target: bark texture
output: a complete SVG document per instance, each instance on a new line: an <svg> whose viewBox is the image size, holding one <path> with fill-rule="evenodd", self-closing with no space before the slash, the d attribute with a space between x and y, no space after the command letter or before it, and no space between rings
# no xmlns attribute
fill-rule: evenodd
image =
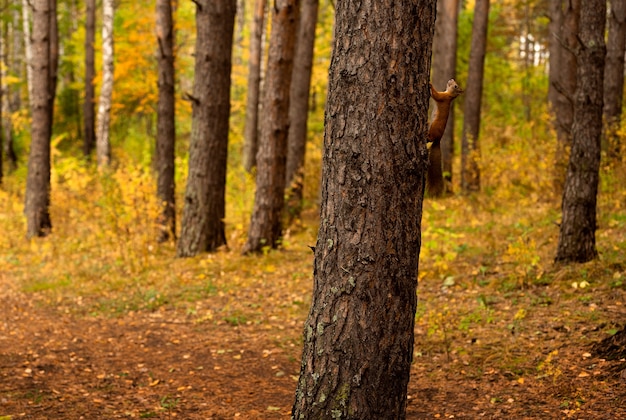
<svg viewBox="0 0 626 420"><path fill-rule="evenodd" d="M432 79L433 85L440 88L446 85L448 80L456 77L457 30L458 24L459 0L437 0L437 15L433 45L433 64ZM452 193L452 162L454 154L454 102L451 107L444 134L441 140L441 149L444 184L443 193Z"/></svg>
<svg viewBox="0 0 626 420"><path fill-rule="evenodd" d="M160 231L158 237L158 241L165 241L176 236L175 189L175 77L174 54L174 26L171 0L157 0L157 10L158 76L157 132L156 145L156 163L158 175L157 186L157 195L162 207L161 214L159 220Z"/></svg>
<svg viewBox="0 0 626 420"><path fill-rule="evenodd" d="M251 32L248 77L248 88L247 95L246 116L244 124L244 138L243 161L244 168L249 172L256 166L256 155L258 147L258 136L259 106L262 54L262 44L263 34L265 27L265 11L267 0L256 0L256 4L255 8Z"/></svg>
<svg viewBox="0 0 626 420"><path fill-rule="evenodd" d="M110 116L114 76L114 40L113 35L114 13L114 0L103 0L102 43L102 63L103 67L102 84L100 89L100 93L97 116L96 147L97 162L99 167L108 166L110 162L111 155L110 140Z"/></svg>
<svg viewBox="0 0 626 420"><path fill-rule="evenodd" d="M624 61L626 46L626 0L610 0L610 12L608 16L608 34L606 64L604 76L604 105L605 137L609 156L613 158L620 156L621 150L620 137L616 134L619 128L622 111L622 107L624 87Z"/></svg>
<svg viewBox="0 0 626 420"><path fill-rule="evenodd" d="M286 180L288 200L286 208L290 219L299 217L302 209L304 169L307 138L307 126L309 106L309 95L313 62L315 34L318 12L319 0L303 0L301 4L293 71L290 95L288 145L286 175Z"/></svg>
<svg viewBox="0 0 626 420"><path fill-rule="evenodd" d="M279 245L282 234L282 214L284 206L287 148L287 140L289 125L289 98L295 48L296 22L299 4L299 0L276 0L272 9L272 27L270 38L267 78L264 101L264 116L257 157L257 171L255 201L247 241L243 249L243 253L260 252L266 245L274 249Z"/></svg>
<svg viewBox="0 0 626 420"><path fill-rule="evenodd" d="M192 128L189 158L189 170L185 194L180 238L177 245L177 256L182 257L189 257L205 251L213 251L226 243L224 228L225 206L225 193L230 107L230 78L232 63L233 34L236 9L236 0L199 0L196 4L196 53L194 86L192 99Z"/></svg>
<svg viewBox="0 0 626 420"><path fill-rule="evenodd" d="M95 0L86 0L85 4L86 8L85 15L85 41L84 45L85 51L85 93L83 105L83 152L86 157L90 156L96 144L95 125L95 88L94 84L95 72L95 24L96 4Z"/></svg>
<svg viewBox="0 0 626 420"><path fill-rule="evenodd" d="M574 99L574 122L572 128L572 145L562 201L562 216L556 260L558 262L585 262L595 258L597 254L595 243L597 191L598 187L601 146L603 97L603 83L606 49L604 41L604 33L606 14L606 2L602 0L586 0L581 4L579 40L580 44L577 59L577 87Z"/></svg>
<svg viewBox="0 0 626 420"><path fill-rule="evenodd" d="M301 371L292 413L293 419L404 419L406 412L406 395L414 342L414 320L417 301L416 291L423 193L428 154L426 145L431 46L434 30L435 0L413 0L400 2L389 0L365 0L337 2L335 41L329 76L329 91L326 109L320 225L315 252L313 301L304 329L304 346Z"/></svg>
<svg viewBox="0 0 626 420"><path fill-rule="evenodd" d="M31 65L33 70L31 109L32 120L31 127L31 143L28 164L28 170L25 199L25 213L27 221L27 234L29 238L47 235L52 227L49 213L50 197L50 145L52 122L52 107L51 94L52 90L51 39L51 13L50 0L37 0L32 2L33 22L32 42L33 56Z"/></svg>
<svg viewBox="0 0 626 420"><path fill-rule="evenodd" d="M476 0L475 4L470 56L469 61L468 77L465 97L464 120L461 153L461 184L463 192L480 191L480 172L478 163L480 150L479 145L479 139L485 55L488 28L489 6L489 0Z"/></svg>
<svg viewBox="0 0 626 420"><path fill-rule="evenodd" d="M558 69L557 80L551 82L558 92L554 95L553 109L555 114L555 125L557 136L557 147L555 155L555 163L554 186L555 192L560 193L563 189L563 183L565 178L569 153L572 141L572 126L574 115L574 94L576 90L577 76L577 60L574 52L578 47L577 35L579 30L580 10L581 0L551 0L559 1L562 15L561 25L557 41L558 55L550 60L550 65L558 59Z"/></svg>

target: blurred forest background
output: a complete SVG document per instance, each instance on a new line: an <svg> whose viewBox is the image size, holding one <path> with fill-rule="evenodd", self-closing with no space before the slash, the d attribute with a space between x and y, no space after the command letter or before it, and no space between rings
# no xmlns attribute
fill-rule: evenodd
<svg viewBox="0 0 626 420"><path fill-rule="evenodd" d="M52 228L45 237L28 239L24 210L31 138L31 113L24 38L26 2L6 1L0 5L2 32L2 173L0 195L0 290L75 317L117 318L137 313L162 313L169 317L222 328L266 328L274 345L299 358L301 326L310 302L312 247L317 233L327 77L333 41L334 1L320 0L311 77L301 213L285 218L279 252L266 245L257 255L243 255L254 206L256 170L247 171L244 159L244 130L247 105L250 45L256 2L239 0L233 38L224 223L226 246L188 258L177 258L176 238L162 238L162 201L158 198L156 152L158 91L158 72L155 1L116 1L113 24L115 65L110 114L110 161L100 166L93 151L85 157L83 111L85 87L85 4L72 0L57 0L59 62L50 146L50 216ZM463 366L463 375L472 375L470 364L482 366L480 374L502 372L505 383L533 383L542 409L573 416L620 379L578 363L588 359L589 346L620 331L624 321L626 285L626 125L620 122L612 143L603 142L598 199L597 259L585 264L555 265L564 172L558 169L563 160L548 97L551 2L543 0L500 0L490 2L480 117L479 152L480 185L478 190L461 192L461 144L466 94L456 100L450 192L442 198L425 199L418 294L416 370L426 370L435 384L438 370L450 374L453 366ZM173 13L175 32L175 212L179 233L189 169L196 34L196 2L176 2ZM475 1L459 1L455 73L443 75L466 87ZM102 88L102 6L96 5L95 70L95 99ZM616 412L625 397L609 395L588 413ZM510 402L502 388L487 395L485 411ZM262 43L267 58L271 25L269 21ZM542 341L536 347L523 340L508 342L510 336ZM598 380L591 386L576 384L590 375ZM182 408L166 407L161 399L159 410L174 412ZM621 145L620 153L611 153L612 144ZM411 387L419 399L418 384ZM551 400L540 400L547 391ZM265 118L262 103L259 118Z"/></svg>

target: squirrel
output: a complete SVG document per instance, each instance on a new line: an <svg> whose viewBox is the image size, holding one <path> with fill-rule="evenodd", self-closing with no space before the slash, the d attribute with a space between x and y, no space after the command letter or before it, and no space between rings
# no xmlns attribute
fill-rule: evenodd
<svg viewBox="0 0 626 420"><path fill-rule="evenodd" d="M444 182L442 168L442 164L441 147L440 142L445 130L452 103L454 99L464 92L459 86L454 79L450 79L447 83L446 91L438 92L430 82L429 84L432 98L434 99L436 106L428 133L428 142L432 142L429 155L429 164L426 184L429 195L434 196L441 196L444 189Z"/></svg>

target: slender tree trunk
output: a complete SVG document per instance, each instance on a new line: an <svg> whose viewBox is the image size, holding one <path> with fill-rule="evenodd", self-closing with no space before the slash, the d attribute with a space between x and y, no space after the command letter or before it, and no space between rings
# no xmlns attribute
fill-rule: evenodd
<svg viewBox="0 0 626 420"><path fill-rule="evenodd" d="M586 262L596 257L595 232L597 228L596 213L601 147L603 98L603 83L606 49L604 39L604 34L606 15L606 0L586 0L581 3L580 16L580 29L577 37L580 42L577 60L577 87L574 99L574 115L572 129L572 145L563 196L562 207L563 212L556 258L556 262Z"/></svg>
<svg viewBox="0 0 626 420"><path fill-rule="evenodd" d="M610 7L606 63L604 79L604 112L606 148L610 157L615 159L621 155L620 138L617 134L621 120L624 85L624 60L626 48L626 0L610 0Z"/></svg>
<svg viewBox="0 0 626 420"><path fill-rule="evenodd" d="M556 57L559 61L558 66L559 73L557 82L553 84L559 93L555 95L555 124L557 136L557 147L555 157L555 165L554 186L555 192L560 193L563 189L563 183L566 175L568 158L571 145L571 132L573 120L573 96L576 89L577 80L576 75L576 57L573 52L578 48L578 42L576 38L579 29L580 11L581 0L561 0L564 4L561 27L558 40L560 51Z"/></svg>
<svg viewBox="0 0 626 420"><path fill-rule="evenodd" d="M33 56L31 40L29 4L29 0L22 0L22 14L23 28L24 46L26 62L27 84L27 88L29 100L30 101L33 95L33 66L32 64Z"/></svg>
<svg viewBox="0 0 626 420"><path fill-rule="evenodd" d="M304 170L307 135L307 127L309 104L309 97L313 60L314 46L319 0L303 0L301 4L296 46L291 85L289 115L290 122L288 136L288 148L286 172L286 184L288 188L288 194L287 211L290 218L299 218L302 208Z"/></svg>
<svg viewBox="0 0 626 420"><path fill-rule="evenodd" d="M95 43L95 24L96 4L96 0L85 0L86 9L85 14L85 41L84 45L85 51L85 93L83 105L83 127L84 131L83 146L83 152L85 157L89 157L94 149L96 143L95 124L95 88L94 84L95 72L95 53L94 49Z"/></svg>
<svg viewBox="0 0 626 420"><path fill-rule="evenodd" d="M259 98L260 94L261 68L263 52L262 43L263 35L264 31L265 11L267 0L256 0L250 39L250 46L246 113L244 128L243 164L245 169L249 172L256 166L256 156L258 144Z"/></svg>
<svg viewBox="0 0 626 420"><path fill-rule="evenodd" d="M102 53L103 73L97 115L96 147L97 161L99 167L109 166L111 156L110 139L110 116L114 76L114 36L113 32L114 14L114 0L103 0L102 47Z"/></svg>
<svg viewBox="0 0 626 420"><path fill-rule="evenodd" d="M182 257L192 256L205 251L214 251L220 246L226 244L224 225L225 209L225 194L230 107L230 81L234 25L236 10L236 0L198 0L196 10L196 26L197 30L194 90L192 100L193 108L191 141L189 159L189 172L185 194L181 232L177 247L177 256Z"/></svg>
<svg viewBox="0 0 626 420"><path fill-rule="evenodd" d="M50 14L49 13L50 22L50 37L49 41L50 53L50 82L49 87L50 91L48 99L50 101L49 108L51 125L52 124L53 118L54 103L56 96L56 92L58 77L59 49L58 22L57 24L57 0L49 0Z"/></svg>
<svg viewBox="0 0 626 420"><path fill-rule="evenodd" d="M157 195L162 206L162 211L159 219L160 231L158 241L165 241L176 236L175 187L175 77L174 54L174 27L171 0L157 0L157 32L158 52L157 52L159 72L158 80L159 94L157 114L157 129L156 148L158 177L157 188Z"/></svg>
<svg viewBox="0 0 626 420"><path fill-rule="evenodd" d="M330 68L324 146L320 227L315 251L313 300L305 326L302 365L292 413L293 419L405 419L407 390L413 353L417 278L425 175L428 163L427 139L430 59L435 17L435 0L366 0L358 2L337 2L336 39Z"/></svg>
<svg viewBox="0 0 626 420"><path fill-rule="evenodd" d="M289 125L289 97L295 49L296 24L299 0L276 0L272 9L272 25L268 63L267 83L265 88L264 107L264 116L257 160L257 169L255 202L247 242L244 247L243 253L258 252L264 247L276 248L279 244L282 234L282 213L284 206L284 195L286 174L287 140Z"/></svg>
<svg viewBox="0 0 626 420"><path fill-rule="evenodd" d="M480 172L478 164L480 152L479 139L484 69L489 11L489 0L476 0L475 4L470 56L469 61L468 77L465 98L464 121L462 140L461 173L461 183L463 192L480 191Z"/></svg>
<svg viewBox="0 0 626 420"><path fill-rule="evenodd" d="M456 77L457 30L458 24L459 0L437 0L437 18L435 26L435 33L433 43L433 68L432 77L433 85L438 87L446 86L448 80ZM443 165L444 188L441 192L452 193L452 162L454 154L454 101L451 106L449 115L444 133L441 142L442 161Z"/></svg>
<svg viewBox="0 0 626 420"><path fill-rule="evenodd" d="M27 237L44 236L48 234L52 226L49 213L50 197L50 144L52 124L52 102L50 98L52 90L51 84L52 80L51 49L51 15L50 0L33 0L32 4L33 10L33 59L32 63L33 73L33 95L31 99L31 112L32 116L31 135L31 141L25 199L25 211L27 222Z"/></svg>
<svg viewBox="0 0 626 420"><path fill-rule="evenodd" d="M4 154L9 163L9 171L14 171L17 167L17 157L14 146L14 129L12 115L20 109L21 105L20 91L19 86L7 86L6 99L7 104L6 109L8 113L4 127L5 136L4 139ZM20 77L23 60L20 58L21 44L19 29L20 14L18 8L13 8L12 13L12 19L9 25L8 35L11 40L9 51L7 53L7 67L13 77Z"/></svg>
<svg viewBox="0 0 626 420"><path fill-rule="evenodd" d="M561 29L563 17L562 6L562 0L549 0L549 23L548 27L549 35L548 41L549 49L549 79L548 98L552 114L555 113L558 106L558 97L560 95L555 86L559 80L562 50L561 39Z"/></svg>
<svg viewBox="0 0 626 420"><path fill-rule="evenodd" d="M0 26L2 34L0 37L0 65L3 69L0 69L0 185L2 184L4 173L3 163L4 159L3 157L4 145L4 134L5 132L4 127L5 99L7 92L5 84L6 74L6 64L7 58L5 45L8 41L8 31L5 30L6 24L0 21ZM3 8L7 5L3 4Z"/></svg>

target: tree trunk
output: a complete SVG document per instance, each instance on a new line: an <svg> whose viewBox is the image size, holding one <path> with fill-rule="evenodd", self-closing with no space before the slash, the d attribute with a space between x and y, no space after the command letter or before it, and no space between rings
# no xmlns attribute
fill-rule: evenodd
<svg viewBox="0 0 626 420"><path fill-rule="evenodd" d="M264 99L264 116L258 151L255 201L247 241L244 247L243 253L258 252L265 246L276 248L279 244L282 234L282 213L284 206L284 195L286 174L287 140L289 125L289 98L295 48L296 26L299 0L276 0L272 9L272 25L268 63L267 80Z"/></svg>
<svg viewBox="0 0 626 420"><path fill-rule="evenodd" d="M48 99L50 103L49 107L50 117L50 122L52 125L53 119L54 101L55 101L58 76L59 50L59 42L57 16L57 0L49 0L50 14L49 13L50 23L50 37L49 41L50 55L50 82L49 87L50 91Z"/></svg>
<svg viewBox="0 0 626 420"><path fill-rule="evenodd" d="M29 100L30 101L33 95L33 56L31 39L30 20L30 14L29 12L30 8L28 0L22 0L22 11L23 31L26 63L27 79L27 88Z"/></svg>
<svg viewBox="0 0 626 420"><path fill-rule="evenodd" d="M578 49L578 42L576 38L579 29L580 11L580 0L572 0L564 1L565 7L562 11L562 25L560 29L558 43L560 50L557 57L559 74L556 83L552 83L558 92L555 96L556 101L554 106L555 116L555 125L557 136L557 147L555 157L555 167L554 184L555 192L560 193L563 188L572 136L571 132L573 120L573 96L576 90L576 65L576 57L572 51ZM550 59L551 66L554 60Z"/></svg>
<svg viewBox="0 0 626 420"><path fill-rule="evenodd" d="M457 30L459 6L459 0L437 0L437 18L435 26L435 33L433 43L433 66L432 77L433 85L438 87L446 86L448 80L456 77ZM445 130L441 142L441 148L443 168L444 186L443 192L448 193L452 193L452 161L454 153L454 101L451 106Z"/></svg>
<svg viewBox="0 0 626 420"><path fill-rule="evenodd" d="M174 55L174 27L171 0L157 0L157 35L158 49L157 53L158 61L158 92L156 154L158 176L157 187L157 195L162 208L161 214L159 218L160 231L157 239L162 242L176 237L175 188L175 78Z"/></svg>
<svg viewBox="0 0 626 420"><path fill-rule="evenodd" d="M114 39L113 35L114 13L114 0L103 0L102 45L102 55L103 71L97 115L96 147L97 161L99 167L109 166L111 156L110 143L110 116L114 77Z"/></svg>
<svg viewBox="0 0 626 420"><path fill-rule="evenodd" d="M7 62L7 50L5 46L8 42L8 31L5 30L7 25L7 23L0 21L0 27L1 31L0 40L0 115L0 184L1 186L4 174L3 162L4 160L3 156L4 146L4 136L5 132L4 127L5 99L8 91L5 85ZM3 4L3 9L7 5Z"/></svg>
<svg viewBox="0 0 626 420"><path fill-rule="evenodd" d="M85 49L85 93L83 107L83 124L84 128L83 151L85 157L90 157L96 143L95 132L95 88L94 84L95 72L95 53L94 49L95 39L95 24L96 4L96 0L86 0L85 39L84 47Z"/></svg>
<svg viewBox="0 0 626 420"><path fill-rule="evenodd" d="M194 88L192 100L193 109L191 141L189 159L189 173L186 187L181 232L176 254L180 257L192 256L204 251L213 251L226 243L224 227L225 207L225 193L230 107L230 81L234 23L236 11L236 0L198 0L196 10L196 28L197 32Z"/></svg>
<svg viewBox="0 0 626 420"><path fill-rule="evenodd" d="M406 399L413 351L417 280L425 174L428 163L427 139L430 59L435 17L435 0L380 1L365 0L360 2L337 2L335 42L329 75L323 162L321 220L315 252L313 301L305 326L302 365L292 415L293 419L405 419Z"/></svg>
<svg viewBox="0 0 626 420"><path fill-rule="evenodd" d="M606 62L604 78L604 113L606 148L608 153L611 158L616 158L621 155L620 138L617 132L619 128L621 117L624 86L624 60L626 48L626 0L610 0L610 7Z"/></svg>
<svg viewBox="0 0 626 420"><path fill-rule="evenodd" d="M32 4L33 10L33 28L32 37L33 59L31 64L33 71L33 95L31 99L31 112L32 116L31 133L31 139L25 200L25 213L27 221L27 237L44 236L48 234L52 226L49 213L50 195L50 145L52 122L52 113L50 97L53 90L51 86L52 79L51 48L51 13L50 0L34 0Z"/></svg>
<svg viewBox="0 0 626 420"><path fill-rule="evenodd" d="M561 28L563 19L562 0L549 0L549 7L548 43L549 49L549 76L548 99L552 113L556 114L559 105L558 100L560 93L556 90L556 85L559 81L561 60L561 56L563 49L561 43ZM558 127L557 121L555 121L555 128Z"/></svg>
<svg viewBox="0 0 626 420"><path fill-rule="evenodd" d="M485 54L488 28L489 6L489 0L476 0L475 4L470 56L469 61L468 77L465 97L464 120L462 139L461 172L461 184L463 192L480 191L480 173L478 164L480 153L478 138L479 140L483 82Z"/></svg>
<svg viewBox="0 0 626 420"><path fill-rule="evenodd" d="M574 115L572 129L572 144L562 203L562 214L556 262L585 262L595 258L597 254L595 243L596 219L596 209L601 149L603 94L603 82L606 50L604 40L604 33L606 14L606 2L602 0L587 0L581 3L579 40L580 44L577 60L577 87L574 99Z"/></svg>
<svg viewBox="0 0 626 420"><path fill-rule="evenodd" d="M288 194L287 211L291 219L299 217L302 209L304 169L307 137L307 127L309 104L309 95L313 62L314 45L318 11L319 0L303 0L301 4L296 46L290 95L288 145L286 173L286 184L288 188Z"/></svg>
<svg viewBox="0 0 626 420"><path fill-rule="evenodd" d="M21 106L21 102L19 85L15 86L7 86L6 99L8 116L4 125L3 124L5 134L4 141L4 154L9 163L9 170L12 171L17 168L17 157L14 146L14 131L12 115L19 110ZM20 57L21 51L21 45L19 29L20 14L18 8L12 9L12 19L9 28L8 33L11 40L11 45L7 54L7 66L13 77L21 77L21 65L23 62Z"/></svg>
<svg viewBox="0 0 626 420"><path fill-rule="evenodd" d="M244 128L243 164L246 171L250 172L256 165L256 157L258 142L259 98L261 74L261 66L263 53L262 44L263 35L265 26L264 25L265 9L267 0L256 0L256 4L252 26L250 40L250 45L247 100Z"/></svg>

